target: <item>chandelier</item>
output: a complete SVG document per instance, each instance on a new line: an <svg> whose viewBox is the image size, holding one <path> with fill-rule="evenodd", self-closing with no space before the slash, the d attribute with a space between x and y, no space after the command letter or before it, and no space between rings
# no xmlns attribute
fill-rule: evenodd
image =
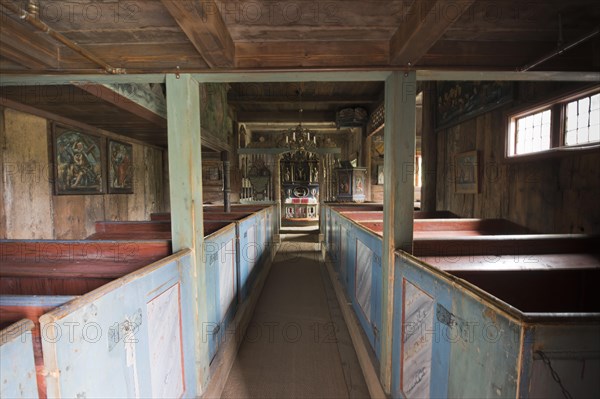
<svg viewBox="0 0 600 399"><path fill-rule="evenodd" d="M316 135L308 129L302 126L302 116L303 110L301 106L301 91L298 89L299 102L300 106L299 111L299 121L298 125L285 131L284 134L285 140L284 147L289 149L291 151L304 151L313 152L317 147L317 142Z"/></svg>

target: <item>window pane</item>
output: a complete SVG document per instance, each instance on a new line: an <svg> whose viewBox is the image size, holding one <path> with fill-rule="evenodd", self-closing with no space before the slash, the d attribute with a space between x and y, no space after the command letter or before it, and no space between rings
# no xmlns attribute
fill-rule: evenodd
<svg viewBox="0 0 600 399"><path fill-rule="evenodd" d="M599 139L600 121L600 93L590 96L586 96L582 98L569 102L566 106L565 138L564 145L578 145L596 142L600 141Z"/></svg>
<svg viewBox="0 0 600 399"><path fill-rule="evenodd" d="M596 94L591 97L591 110L596 110L600 109L600 93Z"/></svg>
<svg viewBox="0 0 600 399"><path fill-rule="evenodd" d="M534 114L522 117L517 119L515 137L516 146L515 155L537 152L549 149L550 145L551 110L546 110Z"/></svg>

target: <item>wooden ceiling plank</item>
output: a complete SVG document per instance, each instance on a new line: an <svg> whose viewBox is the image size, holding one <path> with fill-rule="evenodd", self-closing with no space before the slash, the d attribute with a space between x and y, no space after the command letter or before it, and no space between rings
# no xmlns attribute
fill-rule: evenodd
<svg viewBox="0 0 600 399"><path fill-rule="evenodd" d="M331 41L327 42L315 41L294 41L293 43L287 42L274 42L252 43L248 42L236 43L236 67L241 68L269 68L302 67L381 66L389 64L389 47L387 41Z"/></svg>
<svg viewBox="0 0 600 399"><path fill-rule="evenodd" d="M0 45L1 49L0 54L9 60L20 65L22 67L35 70L36 69L45 69L49 66L47 64L35 58L28 54L24 53L22 47L15 48L1 41L0 40Z"/></svg>
<svg viewBox="0 0 600 399"><path fill-rule="evenodd" d="M442 36L454 22L458 20L470 7L475 0L458 0L450 2L443 0L415 0L400 26L390 40L390 64L398 65L414 66Z"/></svg>
<svg viewBox="0 0 600 399"><path fill-rule="evenodd" d="M179 25L194 46L211 68L226 68L234 66L235 48L233 40L224 22L217 5L213 0L190 0L186 1L174 0L162 0L163 4Z"/></svg>
<svg viewBox="0 0 600 399"><path fill-rule="evenodd" d="M0 53L10 59L12 55L19 58L13 60L20 63L25 62L29 59L29 63L23 65L29 67L35 64L42 65L45 67L59 68L59 57L58 46L43 37L37 35L23 24L16 21L4 15L0 24Z"/></svg>

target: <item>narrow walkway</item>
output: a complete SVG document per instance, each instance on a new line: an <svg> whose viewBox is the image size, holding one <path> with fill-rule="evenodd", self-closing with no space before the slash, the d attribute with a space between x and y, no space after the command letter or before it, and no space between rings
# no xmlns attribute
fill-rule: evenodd
<svg viewBox="0 0 600 399"><path fill-rule="evenodd" d="M285 235L259 299L251 322L222 394L222 398L369 398L368 391L324 264L320 259L320 252L316 232Z"/></svg>

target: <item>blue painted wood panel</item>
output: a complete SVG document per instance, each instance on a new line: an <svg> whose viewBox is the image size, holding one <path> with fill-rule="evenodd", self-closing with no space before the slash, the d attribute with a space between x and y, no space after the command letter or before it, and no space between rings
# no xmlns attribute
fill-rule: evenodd
<svg viewBox="0 0 600 399"><path fill-rule="evenodd" d="M184 373L169 375L169 385L176 391L162 391L164 397L193 397L197 396L195 349L195 326L194 322L196 293L192 292L193 285L190 252L185 250L112 282L40 317L45 365L48 371L48 397L156 397L156 388L151 387L152 374L159 372L164 376L165 371L153 365L152 353L157 353L156 342L170 337L149 337L160 332L149 325L149 305L162 294L176 287L177 296L171 297L168 308L177 310L177 314L164 314L163 322L176 329L179 323L180 345L171 346L168 354L182 363ZM181 383L172 383L179 378ZM179 392L179 387L185 391Z"/></svg>
<svg viewBox="0 0 600 399"><path fill-rule="evenodd" d="M600 314L577 315L525 314L480 289L420 261L404 253L397 253L395 261L393 338L392 345L392 398L426 397L439 398L455 397L468 398L497 397L560 397L561 393L537 351L544 347L576 397L599 397L600 347ZM380 329L381 293L381 273L377 274L374 259L381 256L381 239L344 217L327 205L323 209L327 253L346 288L359 321L369 339L374 339L372 318ZM358 269L365 278L368 264L372 264L371 285L371 297L365 297L369 284L361 288L356 273ZM363 298L359 301L356 294L357 289L363 292ZM560 322L549 323L547 319L560 317ZM364 312L363 306L369 306L370 312Z"/></svg>
<svg viewBox="0 0 600 399"><path fill-rule="evenodd" d="M379 356L380 350L379 331L381 331L381 238L359 227L348 219L341 216L336 212L327 208L328 219L326 225L332 229L324 233L330 238L330 244L328 248L328 256L337 272L364 331L367 336L375 354ZM363 296L360 301L357 293ZM360 277L358 286L356 276Z"/></svg>
<svg viewBox="0 0 600 399"><path fill-rule="evenodd" d="M228 324L233 317L237 308L237 286L238 282L236 260L236 227L233 223L206 237L204 242L205 248L204 255L207 289L205 296L207 304L207 310L208 320L202 322L202 342L208 341L209 346L209 358L212 360L216 354L220 344L224 340Z"/></svg>
<svg viewBox="0 0 600 399"><path fill-rule="evenodd" d="M411 394L418 391L415 387L426 384L422 389L429 391L429 397L460 397L469 398L492 397L516 397L517 389L519 352L521 343L521 323L466 287L455 283L442 272L427 267L409 256L397 256L395 285L392 387L394 397L418 397ZM406 285L415 286L431 299L433 315L419 314L418 319L425 320L416 324L406 311L411 306ZM407 361L412 352L425 346L429 348L430 358L423 368L415 368L415 363ZM415 334L420 337L413 346L408 346L405 336Z"/></svg>
<svg viewBox="0 0 600 399"><path fill-rule="evenodd" d="M38 390L36 378L36 369L34 359L32 336L31 331L34 327L33 322L27 319L24 319L9 326L0 332L0 398L38 398Z"/></svg>

